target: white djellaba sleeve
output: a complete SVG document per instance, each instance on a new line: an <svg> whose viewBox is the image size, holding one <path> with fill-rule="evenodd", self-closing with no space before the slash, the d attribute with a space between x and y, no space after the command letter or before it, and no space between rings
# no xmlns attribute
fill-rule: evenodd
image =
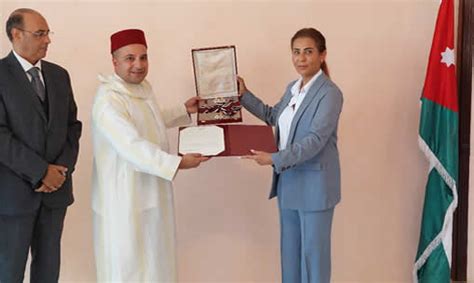
<svg viewBox="0 0 474 283"><path fill-rule="evenodd" d="M109 93L104 93L97 98L93 107L92 119L96 130L100 131L120 155L126 160L134 165L136 170L163 178L170 181L174 178L181 160L179 156L170 154L162 150L158 145L143 138L138 132L129 118L129 113L127 112L125 102L120 100L119 96Z"/></svg>

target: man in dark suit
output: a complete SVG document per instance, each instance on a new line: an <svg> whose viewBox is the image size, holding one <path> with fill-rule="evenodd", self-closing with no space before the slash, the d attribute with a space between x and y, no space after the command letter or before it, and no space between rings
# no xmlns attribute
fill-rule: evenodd
<svg viewBox="0 0 474 283"><path fill-rule="evenodd" d="M77 119L77 111L67 71L57 65L41 60L45 57L50 40L48 24L41 14L31 9L18 9L11 14L6 23L6 30L13 49L8 56L0 60L0 283L22 282L29 249L32 255L30 282L38 282L45 283L58 281L60 265L60 242L66 209L73 201L71 177L77 158L82 125Z"/></svg>

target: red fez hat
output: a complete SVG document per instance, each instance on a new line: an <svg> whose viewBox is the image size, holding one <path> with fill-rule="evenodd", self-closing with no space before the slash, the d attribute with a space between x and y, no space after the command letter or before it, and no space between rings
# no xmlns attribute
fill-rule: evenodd
<svg viewBox="0 0 474 283"><path fill-rule="evenodd" d="M124 46L132 44L141 44L147 47L145 36L143 31L138 29L129 29L125 30L119 31L111 35L110 40L111 38L111 53L112 53L116 50Z"/></svg>

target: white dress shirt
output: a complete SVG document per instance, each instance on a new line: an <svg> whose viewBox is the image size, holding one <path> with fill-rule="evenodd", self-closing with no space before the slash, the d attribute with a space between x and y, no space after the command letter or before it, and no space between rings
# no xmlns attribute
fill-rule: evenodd
<svg viewBox="0 0 474 283"><path fill-rule="evenodd" d="M293 118L295 114L305 97L308 91L316 80L322 73L322 70L321 70L313 76L304 86L301 86L303 80L302 76L292 87L290 91L291 91L292 97L289 102L287 106L283 111L279 118L278 122L279 128L279 150L285 149L287 145L288 139Z"/></svg>
<svg viewBox="0 0 474 283"><path fill-rule="evenodd" d="M25 59L18 54L13 50L13 53L19 62L27 76L30 82L32 81L32 77L28 72L31 68L36 67L39 69L39 75L43 85L45 85L43 77L41 70L41 60L37 60L39 61L34 65L33 65Z"/></svg>

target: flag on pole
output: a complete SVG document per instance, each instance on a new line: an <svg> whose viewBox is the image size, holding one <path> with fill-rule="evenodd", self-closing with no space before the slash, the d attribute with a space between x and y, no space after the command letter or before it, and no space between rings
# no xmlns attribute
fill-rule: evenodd
<svg viewBox="0 0 474 283"><path fill-rule="evenodd" d="M454 42L454 5L453 0L442 0L439 9L421 101L421 108L419 132L419 145L429 162L430 166L426 188L418 250L413 272L413 281L423 283L450 283L453 214L457 206L458 150L458 104L455 65Z"/></svg>

